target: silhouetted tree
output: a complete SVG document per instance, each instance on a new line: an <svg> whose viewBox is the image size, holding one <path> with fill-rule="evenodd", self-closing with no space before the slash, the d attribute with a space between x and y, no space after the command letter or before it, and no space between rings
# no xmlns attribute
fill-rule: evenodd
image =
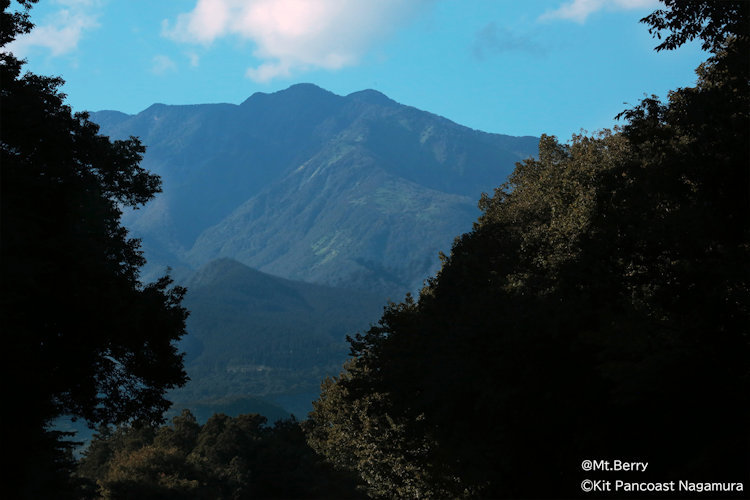
<svg viewBox="0 0 750 500"><path fill-rule="evenodd" d="M687 42L697 38L701 40L703 50L714 52L721 50L725 46L727 37L738 38L746 43L750 32L750 26L747 21L750 16L750 3L743 0L724 0L718 1L696 0L661 0L665 5L666 9L658 9L640 21L649 26L649 32L661 40L663 31L669 32L661 43L654 50L674 50Z"/></svg>
<svg viewBox="0 0 750 500"><path fill-rule="evenodd" d="M24 64L7 51L0 52L0 132L2 252L0 266L2 274L2 329L4 337L6 399L16 411L3 412L2 431L14 435L14 439L3 439L4 450L16 466L4 488L18 488L17 497L65 497L65 471L59 466L53 474L49 456L60 446L56 435L47 431L52 420L61 415L72 415L93 422L117 422L135 418L158 421L169 404L164 397L165 390L185 383L186 377L174 343L184 334L186 312L180 305L184 290L171 287L168 277L144 287L138 280L138 268L144 263L137 240L130 239L120 223L121 207L139 207L160 191L160 179L138 166L145 148L135 138L113 142L97 133L99 128L83 113L72 114L59 90L63 80L21 72ZM35 0L20 0L14 13L8 0L2 0L0 36L3 46L32 27L27 13Z"/></svg>
<svg viewBox="0 0 750 500"><path fill-rule="evenodd" d="M624 128L592 137L575 136L569 145L543 135L538 158L519 163L507 183L479 202L483 213L472 231L458 238L436 277L421 291L419 300L388 306L379 325L351 340L353 359L339 378L327 381L311 416L310 444L339 467L357 471L369 485L371 496L553 497L582 495L580 462L584 458L624 457L649 461L653 479L673 477L731 481L748 480L750 442L748 400L750 389L748 326L750 322L750 111L747 2L664 1L668 8L644 19L654 30L667 29L674 35L663 48L673 48L697 36L713 54L698 70L697 86L672 91L664 104L654 97L623 113ZM402 464L401 469L378 470L381 462Z"/></svg>

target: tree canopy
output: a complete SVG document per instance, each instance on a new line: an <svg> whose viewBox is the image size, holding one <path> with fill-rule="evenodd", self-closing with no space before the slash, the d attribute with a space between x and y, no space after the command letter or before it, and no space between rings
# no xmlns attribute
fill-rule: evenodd
<svg viewBox="0 0 750 500"><path fill-rule="evenodd" d="M541 138L538 158L519 163L507 183L479 201L483 213L472 231L458 238L440 270L415 299L389 305L378 325L351 339L352 357L339 377L327 380L311 415L310 443L334 464L359 473L374 497L571 497L580 495L581 461L605 456L649 460L653 481L673 477L734 481L748 480L750 439L748 431L750 288L750 105L747 28L749 20L746 2L665 1L666 8L643 20L655 30L668 29L674 36L658 47L671 49L697 36L713 54L697 69L698 85L673 91L664 103L653 95L622 114L623 128L591 136L577 135L566 145L547 135Z"/></svg>
<svg viewBox="0 0 750 500"><path fill-rule="evenodd" d="M673 50L688 42L697 38L701 40L703 50L717 52L725 45L727 37L738 38L746 43L750 34L750 26L747 21L750 16L750 3L743 1L670 0L661 0L666 9L658 9L640 21L649 26L649 33L661 39L663 30L670 32L661 43L654 50Z"/></svg>
<svg viewBox="0 0 750 500"><path fill-rule="evenodd" d="M183 384L187 378L174 342L183 335L187 311L179 305L185 290L171 286L167 277L145 286L138 280L138 269L143 263L138 241L130 238L120 221L122 207L140 207L160 191L160 179L138 166L145 149L136 138L114 142L98 134L98 126L89 121L86 113L72 113L60 91L62 79L23 73L23 63L6 51L0 52L0 163L2 167L1 217L2 329L4 334L6 394L14 409L3 413L3 431L12 433L23 448L5 452L28 460L18 460L19 473L8 475L16 480L22 496L41 498L49 489L61 498L64 494L54 483L62 477L53 471L65 461L57 435L47 428L59 415L70 415L94 422L120 422L135 418L158 421L169 404L164 395L167 389ZM28 12L34 0L23 0L11 10L9 0L3 0L0 35L3 46L31 28ZM49 467L49 477L42 472Z"/></svg>
<svg viewBox="0 0 750 500"><path fill-rule="evenodd" d="M152 498L156 499L179 498L231 499L238 498L339 498L354 499L363 497L353 475L336 471L307 445L303 426L295 420L278 421L272 426L266 425L266 418L253 413L234 417L216 413L201 426L189 411L173 418L172 425L160 427L140 424L124 425L115 428L103 427L85 451L77 474L92 482L92 489L104 499Z"/></svg>

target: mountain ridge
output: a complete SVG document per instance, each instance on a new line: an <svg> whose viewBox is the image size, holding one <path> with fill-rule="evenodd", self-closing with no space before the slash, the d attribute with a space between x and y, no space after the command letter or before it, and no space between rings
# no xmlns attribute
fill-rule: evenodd
<svg viewBox="0 0 750 500"><path fill-rule="evenodd" d="M296 415L305 415L319 388L320 381L326 376L337 374L349 351L344 336L366 329L377 321L385 302L378 296L368 293L281 278L251 268L232 259L224 258L211 261L177 281L188 288L183 304L192 312L187 321L188 334L180 343L180 349L185 352L185 367L191 379L185 387L171 392L170 397L177 407L191 407L208 400L234 399L250 396L276 401Z"/></svg>
<svg viewBox="0 0 750 500"><path fill-rule="evenodd" d="M416 290L438 267L438 251L448 251L454 236L470 229L478 214L476 202L482 192L489 192L504 181L516 161L536 154L537 138L505 136L476 131L428 112L398 103L372 88L340 96L311 84L296 84L279 92L253 94L240 104L154 105L135 115L106 111L91 114L103 133L117 139L137 135L148 148L141 165L163 177L164 192L142 210L124 213L123 220L134 236L141 237L149 264L143 276L151 280L168 266L196 268L217 257L231 257L249 266L284 277L363 289L377 288L385 297ZM304 212L307 223L298 219Z"/></svg>

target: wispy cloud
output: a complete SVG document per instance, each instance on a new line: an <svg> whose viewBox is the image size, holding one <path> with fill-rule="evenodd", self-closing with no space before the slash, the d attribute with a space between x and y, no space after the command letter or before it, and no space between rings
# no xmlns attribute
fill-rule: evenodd
<svg viewBox="0 0 750 500"><path fill-rule="evenodd" d="M152 67L151 69L154 74L162 76L166 74L177 70L177 65L172 59L165 55L155 55L152 60Z"/></svg>
<svg viewBox="0 0 750 500"><path fill-rule="evenodd" d="M71 52L77 48L79 42L87 30L99 27L97 20L100 2L96 0L58 0L53 3L60 4L60 9L35 27L30 33L21 36L6 46L7 49L19 58L27 57L34 48L38 47L47 49L52 56L60 56Z"/></svg>
<svg viewBox="0 0 750 500"><path fill-rule="evenodd" d="M193 52L187 52L186 55L188 57L190 66L194 68L199 66L200 62L200 57L197 53Z"/></svg>
<svg viewBox="0 0 750 500"><path fill-rule="evenodd" d="M481 29L475 35L475 40L473 46L473 54L479 59L483 59L488 56L509 52L521 52L534 55L542 55L545 51L542 47L529 36L516 33L506 27L499 26L494 22L490 22Z"/></svg>
<svg viewBox="0 0 750 500"><path fill-rule="evenodd" d="M658 5L658 0L571 0L558 8L544 13L539 19L544 20L562 19L574 21L580 23L584 23L590 14L603 9L614 10L621 10L638 9L654 7Z"/></svg>
<svg viewBox="0 0 750 500"><path fill-rule="evenodd" d="M234 36L255 42L254 56L262 61L260 65L248 68L246 75L256 81L265 82L278 77L287 77L296 71L320 68L333 70L356 64L372 44L389 33L402 21L416 12L430 0L380 0L374 1L344 0L198 0L194 10L179 15L175 21L165 23L163 33L174 40L191 43L208 44L222 37Z"/></svg>

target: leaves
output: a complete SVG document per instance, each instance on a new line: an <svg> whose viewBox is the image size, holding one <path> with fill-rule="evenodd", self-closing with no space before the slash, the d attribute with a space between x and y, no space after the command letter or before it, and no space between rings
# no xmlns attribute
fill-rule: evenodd
<svg viewBox="0 0 750 500"><path fill-rule="evenodd" d="M142 497L149 498L201 498L222 499L254 497L269 498L360 498L355 484L348 475L335 472L307 446L301 425L294 420L280 421L271 427L265 425L267 420L256 413L231 417L221 414L214 415L203 425L198 423L189 411L185 410L173 419L171 426L121 426L114 430L106 429L96 436L85 452L79 468L79 475L97 483L99 494L106 499Z"/></svg>
<svg viewBox="0 0 750 500"><path fill-rule="evenodd" d="M661 0L667 8L657 10L640 21L649 25L649 33L661 39L663 30L670 32L654 50L674 50L689 41L698 38L702 40L702 50L716 52L726 41L728 37L738 37L743 38L747 41L749 30L747 20L750 16L750 4L742 0L703 1L699 0Z"/></svg>
<svg viewBox="0 0 750 500"><path fill-rule="evenodd" d="M698 35L716 50L699 69L696 87L674 90L666 103L653 96L620 115L626 120L622 129L590 136L576 135L567 145L543 135L538 158L520 162L506 183L479 201L483 213L471 232L458 237L439 271L416 300L388 306L378 326L351 339L353 359L339 378L326 382L311 421L311 443L337 466L358 471L374 496L558 497L579 495L580 459L597 456L641 456L659 464L661 475L743 478L748 468L746 420L750 417L747 325L750 321L750 159L747 147L750 111L747 47L735 15L747 26L748 10L734 2L665 2L672 10L656 12L650 20L659 28L675 29L679 36L665 42L674 45ZM380 463L393 464L391 474L378 475Z"/></svg>

